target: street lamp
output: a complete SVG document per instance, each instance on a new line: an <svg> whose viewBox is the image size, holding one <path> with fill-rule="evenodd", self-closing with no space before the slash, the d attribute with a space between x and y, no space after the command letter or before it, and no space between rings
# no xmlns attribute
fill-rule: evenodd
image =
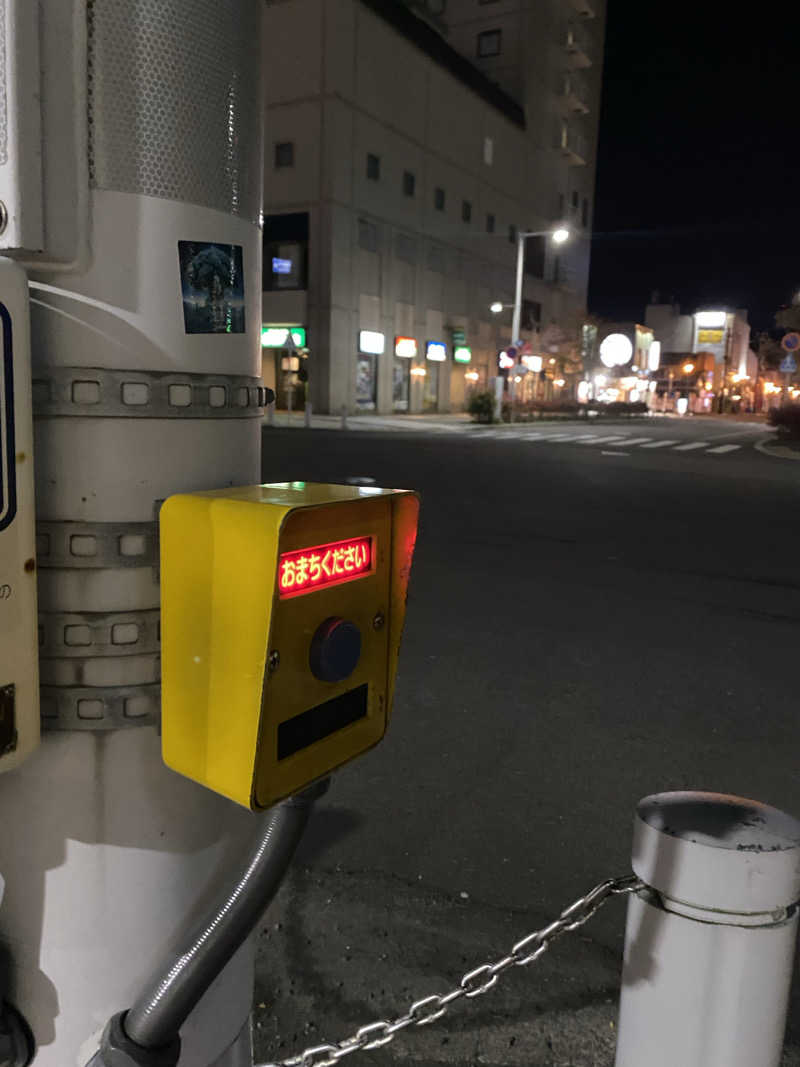
<svg viewBox="0 0 800 1067"><path fill-rule="evenodd" d="M497 314L501 313L505 307L511 305L505 305L498 301L496 301L491 304L489 309L492 313Z"/></svg>
<svg viewBox="0 0 800 1067"><path fill-rule="evenodd" d="M682 366L682 372L686 375L691 375L695 368L694 363L688 362Z"/></svg>
<svg viewBox="0 0 800 1067"><path fill-rule="evenodd" d="M570 238L570 230L560 225L555 230L537 231L520 231L517 235L517 258L515 296L512 324L512 345L519 337L520 329L525 240L530 237L537 236L549 236L554 244L561 245Z"/></svg>

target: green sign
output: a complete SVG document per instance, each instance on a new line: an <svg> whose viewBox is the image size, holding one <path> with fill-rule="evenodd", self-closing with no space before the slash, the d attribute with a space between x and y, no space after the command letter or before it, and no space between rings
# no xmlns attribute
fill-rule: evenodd
<svg viewBox="0 0 800 1067"><path fill-rule="evenodd" d="M471 363L471 349L463 344L454 348L453 358L455 362L466 364Z"/></svg>
<svg viewBox="0 0 800 1067"><path fill-rule="evenodd" d="M290 334L295 347L300 348L306 347L306 328L299 326L274 326L264 325L261 332L261 347L280 348L286 347Z"/></svg>
<svg viewBox="0 0 800 1067"><path fill-rule="evenodd" d="M452 334L452 339L454 347L457 346L465 346L466 336L464 329L459 328L457 329L453 329Z"/></svg>

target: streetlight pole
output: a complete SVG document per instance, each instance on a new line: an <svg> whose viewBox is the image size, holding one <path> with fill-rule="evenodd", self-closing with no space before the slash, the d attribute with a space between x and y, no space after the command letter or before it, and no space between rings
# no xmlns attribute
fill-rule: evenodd
<svg viewBox="0 0 800 1067"><path fill-rule="evenodd" d="M520 333L523 275L525 239L532 234L524 232L517 232L517 252L515 294L512 322L512 330L511 343L514 344L519 339Z"/></svg>
<svg viewBox="0 0 800 1067"><path fill-rule="evenodd" d="M521 312L525 240L530 237L539 236L549 236L555 244L562 244L570 238L570 231L564 227L560 227L553 231L520 231L517 235L517 258L516 267L515 298L513 308L511 344L513 344L519 339L521 326Z"/></svg>

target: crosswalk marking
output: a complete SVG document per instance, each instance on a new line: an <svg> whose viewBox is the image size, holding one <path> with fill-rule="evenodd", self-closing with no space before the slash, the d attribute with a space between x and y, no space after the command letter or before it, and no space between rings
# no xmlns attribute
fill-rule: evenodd
<svg viewBox="0 0 800 1067"><path fill-rule="evenodd" d="M708 442L702 441L696 441L676 446L674 450L677 451L692 451L701 448L705 448L708 446Z"/></svg>
<svg viewBox="0 0 800 1067"><path fill-rule="evenodd" d="M619 442L621 443L626 441L625 435L612 435L614 436L593 437L595 436L583 438L583 441L594 445L603 444L614 442Z"/></svg>
<svg viewBox="0 0 800 1067"><path fill-rule="evenodd" d="M728 444L709 449L708 450L708 454L724 454L741 448L741 446L737 444Z"/></svg>
<svg viewBox="0 0 800 1067"><path fill-rule="evenodd" d="M678 439L666 439L644 444L641 446L646 449L654 449L667 447L675 445L679 443Z"/></svg>
<svg viewBox="0 0 800 1067"><path fill-rule="evenodd" d="M651 438L647 437L641 437L629 439L625 442L627 446L643 444L652 440Z"/></svg>

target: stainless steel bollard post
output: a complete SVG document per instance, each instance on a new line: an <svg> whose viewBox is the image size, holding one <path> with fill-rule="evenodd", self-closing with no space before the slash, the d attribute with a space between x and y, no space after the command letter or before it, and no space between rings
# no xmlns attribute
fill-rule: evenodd
<svg viewBox="0 0 800 1067"><path fill-rule="evenodd" d="M633 870L648 888L629 898L616 1067L778 1067L781 1059L797 929L800 894L800 822L777 809L742 798L711 793L681 792L647 796L638 806L634 825Z"/></svg>

